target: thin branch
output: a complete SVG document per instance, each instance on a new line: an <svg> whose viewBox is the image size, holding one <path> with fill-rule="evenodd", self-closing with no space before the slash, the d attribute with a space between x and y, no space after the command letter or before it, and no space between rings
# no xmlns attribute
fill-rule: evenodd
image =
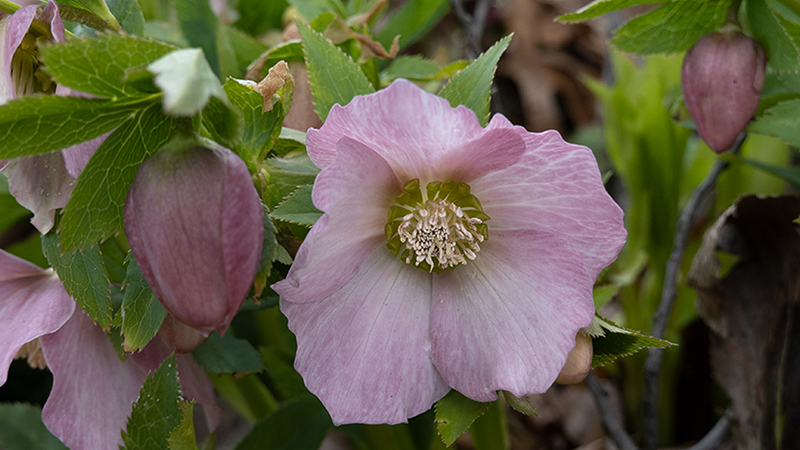
<svg viewBox="0 0 800 450"><path fill-rule="evenodd" d="M667 324L677 292L676 279L685 250L691 226L698 209L706 197L713 189L719 176L729 165L727 161L719 159L714 164L705 178L695 189L677 222L673 247L666 266L661 301L653 317L653 324L652 335L657 338L663 339ZM658 392L658 384L663 356L663 349L650 348L648 353L644 370L645 393L644 404L645 426L645 450L657 450L658 424L657 406ZM738 138L730 153L737 153L746 137L746 133L742 133Z"/></svg>
<svg viewBox="0 0 800 450"><path fill-rule="evenodd" d="M731 417L733 413L730 407L712 428L703 438L687 450L715 450L720 446L730 431Z"/></svg>
<svg viewBox="0 0 800 450"><path fill-rule="evenodd" d="M608 394L594 374L590 372L585 381L593 397L598 410L603 427L610 438L620 450L639 450L625 430L611 402Z"/></svg>
<svg viewBox="0 0 800 450"><path fill-rule="evenodd" d="M473 16L466 12L462 0L449 0L452 9L458 21L460 22L465 33L467 42L466 51L468 59L475 59L482 51L481 43L485 27L486 19L491 4L491 0L477 0L475 6Z"/></svg>

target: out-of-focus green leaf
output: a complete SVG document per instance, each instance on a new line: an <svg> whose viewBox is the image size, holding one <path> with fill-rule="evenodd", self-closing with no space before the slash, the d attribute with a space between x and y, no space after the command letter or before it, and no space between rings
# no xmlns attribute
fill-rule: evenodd
<svg viewBox="0 0 800 450"><path fill-rule="evenodd" d="M436 403L435 408L435 419L439 434L444 442L448 447L454 443L457 438L467 431L474 421L480 417L488 410L490 403L481 403L470 399L455 390L451 390L448 394Z"/></svg>
<svg viewBox="0 0 800 450"><path fill-rule="evenodd" d="M303 39L303 45L316 112L324 122L333 104L346 105L356 96L374 93L374 88L357 64L350 57L321 35L302 23L298 23L298 29Z"/></svg>
<svg viewBox="0 0 800 450"><path fill-rule="evenodd" d="M141 9L137 0L108 0L107 2L110 10L122 27L125 32L131 35L141 36L144 34L145 20Z"/></svg>
<svg viewBox="0 0 800 450"><path fill-rule="evenodd" d="M233 27L222 25L221 30L227 37L234 52L235 58L240 69L240 73L244 73L249 65L263 53L267 51L267 47L252 37ZM273 3L271 2L260 2L263 3Z"/></svg>
<svg viewBox="0 0 800 450"><path fill-rule="evenodd" d="M100 326L107 330L110 326L112 317L112 307L110 298L109 281L108 277L99 248L96 244L81 249L64 253L59 242L59 236L54 228L46 235L42 237L42 249L50 264L56 272L66 291L91 318Z"/></svg>
<svg viewBox="0 0 800 450"><path fill-rule="evenodd" d="M465 105L475 112L482 126L486 126L488 122L492 83L498 62L510 42L512 35L509 35L499 41L481 55L471 64L452 78L438 95L450 101L451 106Z"/></svg>
<svg viewBox="0 0 800 450"><path fill-rule="evenodd" d="M611 42L618 48L624 51L641 54L650 54L680 52L688 49L702 36L720 27L724 22L731 4L732 0L709 0L705 1L687 0L676 0L662 5L654 10L637 17L629 21L617 30Z"/></svg>
<svg viewBox="0 0 800 450"><path fill-rule="evenodd" d="M785 18L770 7L766 0L749 0L746 4L747 15L754 38L762 44L768 56L768 64L775 70L781 72L792 72L796 74L800 69L800 25Z"/></svg>
<svg viewBox="0 0 800 450"><path fill-rule="evenodd" d="M169 450L169 439L173 430L180 425L182 417L180 405L180 393L175 356L171 354L153 374L147 376L140 391L139 397L134 405L125 430L122 435L126 450Z"/></svg>
<svg viewBox="0 0 800 450"><path fill-rule="evenodd" d="M574 13L566 14L558 17L557 21L564 23L575 23L590 20L608 13L633 6L640 5L658 3L652 0L594 0Z"/></svg>
<svg viewBox="0 0 800 450"><path fill-rule="evenodd" d="M341 1L342 0L288 0L288 3L299 11L299 12L306 20L310 21L322 14L328 12L334 13L340 17L347 17L347 9Z"/></svg>
<svg viewBox="0 0 800 450"><path fill-rule="evenodd" d="M266 418L254 426L252 430L236 448L236 450L315 450L319 448L328 431L333 425L327 412L319 400L312 396L306 396L287 402Z"/></svg>
<svg viewBox="0 0 800 450"><path fill-rule="evenodd" d="M277 388L280 394L287 398L293 398L309 394L309 393L300 374L294 368L292 364L293 360L293 356L283 354L271 347L264 347L261 351L262 358L265 362L265 366L270 378Z"/></svg>
<svg viewBox="0 0 800 450"><path fill-rule="evenodd" d="M239 17L233 26L253 36L258 36L270 29L281 29L283 25L282 20L283 13L287 5L286 0L239 0L236 5Z"/></svg>
<svg viewBox="0 0 800 450"><path fill-rule="evenodd" d="M123 227L123 219L122 215L127 191L135 176L141 163L167 142L172 134L175 120L162 114L162 107L156 96L148 107L136 111L131 118L110 135L97 150L86 166L78 180L67 205L64 210L64 216L61 222L61 242L66 250L90 245L111 235Z"/></svg>
<svg viewBox="0 0 800 450"><path fill-rule="evenodd" d="M212 333L206 341L192 353L200 365L210 372L217 373L238 373L257 372L263 370L264 366L259 353L248 341L234 337L230 332L223 337L216 333Z"/></svg>
<svg viewBox="0 0 800 450"><path fill-rule="evenodd" d="M217 43L217 36L218 20L207 0L172 0L177 18L184 35L191 46L201 48L213 72L219 77L221 73L221 67L219 51Z"/></svg>
<svg viewBox="0 0 800 450"><path fill-rule="evenodd" d="M310 228L321 217L323 213L317 209L314 205L311 197L313 185L306 185L300 187L291 194L270 213L272 218L283 221L305 226Z"/></svg>
<svg viewBox="0 0 800 450"><path fill-rule="evenodd" d="M597 287L593 289L593 296L595 307L595 309L600 309L618 293L621 287L613 284L612 285L608 285Z"/></svg>
<svg viewBox="0 0 800 450"><path fill-rule="evenodd" d="M401 51L418 40L434 27L449 11L449 4L447 0L409 0L403 4L398 11L391 16L386 25L377 32L375 37L385 48L389 48L395 36L400 36L399 44Z"/></svg>
<svg viewBox="0 0 800 450"><path fill-rule="evenodd" d="M131 252L127 259L127 274L122 285L124 294L121 313L122 321L122 333L124 337L123 347L125 351L130 352L141 350L157 333L167 313L149 286Z"/></svg>
<svg viewBox="0 0 800 450"><path fill-rule="evenodd" d="M781 167L767 164L754 160L746 158L740 158L741 161L751 166L764 171L782 179L796 188L800 189L800 167L796 166L788 167Z"/></svg>
<svg viewBox="0 0 800 450"><path fill-rule="evenodd" d="M48 431L41 420L41 408L32 405L19 403L1 403L0 408L0 446L7 450L67 450L67 447Z"/></svg>

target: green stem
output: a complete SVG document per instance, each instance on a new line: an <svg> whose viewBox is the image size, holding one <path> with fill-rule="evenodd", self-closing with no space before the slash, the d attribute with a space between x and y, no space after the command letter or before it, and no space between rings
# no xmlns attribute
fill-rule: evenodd
<svg viewBox="0 0 800 450"><path fill-rule="evenodd" d="M510 443L505 411L505 406L500 398L491 403L486 413L476 420L469 429L471 435L472 435L476 450L510 450Z"/></svg>
<svg viewBox="0 0 800 450"><path fill-rule="evenodd" d="M12 14L17 11L20 7L20 6L15 3L14 3L9 0L0 0L0 11L1 11Z"/></svg>

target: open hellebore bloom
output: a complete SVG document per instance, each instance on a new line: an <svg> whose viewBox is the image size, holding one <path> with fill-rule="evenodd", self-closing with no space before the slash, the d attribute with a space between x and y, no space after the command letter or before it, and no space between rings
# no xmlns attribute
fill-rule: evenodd
<svg viewBox="0 0 800 450"><path fill-rule="evenodd" d="M125 228L133 253L148 283L164 307L177 319L207 336L213 329L223 334L244 300L255 277L263 239L263 212L260 200L245 163L231 151L212 143L207 148L193 142L177 141L160 151L141 166L127 196L124 214Z"/></svg>
<svg viewBox="0 0 800 450"><path fill-rule="evenodd" d="M46 41L64 42L64 27L60 17L57 4L50 0L40 13L36 5L22 7L11 16L0 12L0 105L17 98L35 94L84 95L62 86L56 86L40 68L37 51L37 42ZM20 204L34 213L32 224L44 234L52 228L55 210L65 206L79 174L104 137L100 137L91 141L71 147L60 152L24 157L0 162L0 170L9 180L10 191Z"/></svg>
<svg viewBox="0 0 800 450"><path fill-rule="evenodd" d="M713 32L704 36L690 49L684 59L681 72L681 83L686 106L697 127L698 132L704 141L717 153L724 151L732 147L738 135L745 129L757 108L765 80L766 60L764 51L759 44L739 31Z"/></svg>
<svg viewBox="0 0 800 450"><path fill-rule="evenodd" d="M122 442L120 431L124 427L147 373L155 369L169 353L158 340L154 340L142 352L122 362L102 329L75 305L52 270L44 270L26 261L0 250L0 386L6 382L9 365L15 357L27 357L31 365L40 368L49 367L53 375L53 387L42 412L42 420L49 430L72 450L116 449ZM213 429L218 422L218 413L213 396L213 387L198 364L188 355L177 355L178 370L184 395L204 405L209 428Z"/></svg>
<svg viewBox="0 0 800 450"><path fill-rule="evenodd" d="M592 286L600 270L615 259L626 238L621 210L606 193L591 150L564 142L557 132L530 133L498 115L483 129L472 111L462 106L453 109L446 100L425 92L406 80L399 80L380 92L356 98L346 107L334 106L322 128L308 131L308 153L321 170L313 189L313 202L324 214L309 232L286 279L273 286L299 344L295 364L310 390L322 400L335 422L396 423L423 412L452 388L481 403L497 399L497 390L506 390L519 397L545 391L556 379L575 344L577 331L593 322Z"/></svg>

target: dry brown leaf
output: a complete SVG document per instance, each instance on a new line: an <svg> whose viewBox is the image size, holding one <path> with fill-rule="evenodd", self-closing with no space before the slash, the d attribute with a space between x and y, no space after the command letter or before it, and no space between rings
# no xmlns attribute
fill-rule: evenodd
<svg viewBox="0 0 800 450"><path fill-rule="evenodd" d="M261 94L264 100L263 107L264 113L273 109L272 96L278 92L286 83L291 76L288 64L284 61L280 61L269 69L268 75L261 80L257 85L253 87L253 90Z"/></svg>

